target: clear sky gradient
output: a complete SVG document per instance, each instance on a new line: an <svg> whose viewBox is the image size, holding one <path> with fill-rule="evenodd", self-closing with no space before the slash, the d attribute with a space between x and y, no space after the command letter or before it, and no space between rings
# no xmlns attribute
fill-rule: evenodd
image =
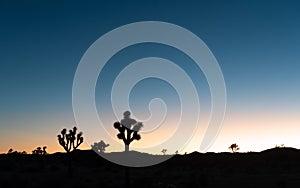
<svg viewBox="0 0 300 188"><path fill-rule="evenodd" d="M282 1L173 1L168 1L0 1L0 128L0 153L7 152L10 147L20 151L25 150L30 152L38 146L48 145L48 152L62 151L57 142L56 136L63 127L70 128L76 125L73 115L72 104L72 87L74 75L78 64L83 54L94 41L107 32L122 25L139 21L163 21L173 23L183 27L194 33L204 41L216 57L222 69L227 89L227 108L226 115L222 128L216 141L208 151L215 152L228 151L228 146L236 142L243 151L260 151L280 144L300 148L300 41L300 3L296 0ZM96 93L97 108L100 114L109 115L111 111L109 91L115 77L124 66L137 59L150 56L162 57L173 61L187 72L195 83L205 115L210 109L210 92L205 78L189 58L179 51L167 46L152 44L130 46L116 54L103 70L97 84ZM171 86L159 79L147 79L135 86L130 99L133 113L142 118L149 116L148 103L152 98L159 97L163 98L168 106L170 115L175 117L179 109L178 96ZM181 152L198 150L206 121L208 117L202 116L200 128L189 146ZM151 141L142 136L141 141L132 145L147 144ZM176 146L166 146L170 153L175 153ZM106 151L115 151L120 149L116 146L109 146ZM87 143L80 148L88 148ZM168 134L159 133L160 137ZM99 140L103 139L99 132ZM166 123L173 124L172 120ZM110 123L116 120L110 119Z"/></svg>

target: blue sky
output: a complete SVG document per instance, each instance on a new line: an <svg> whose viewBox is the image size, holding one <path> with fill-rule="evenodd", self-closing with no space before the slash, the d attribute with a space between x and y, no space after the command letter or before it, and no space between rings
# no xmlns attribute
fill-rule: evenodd
<svg viewBox="0 0 300 188"><path fill-rule="evenodd" d="M264 125L254 122L251 128L255 130L258 125L262 135L266 131L271 131L272 122L276 123L278 117L284 117L283 122L291 119L293 127L289 127L289 121L282 129L294 131L300 129L293 124L299 124L300 99L300 78L299 74L300 66L300 14L298 1L287 1L142 1L17 1L0 1L0 8L0 60L1 64L0 75L0 117L1 137L0 151L5 152L11 147L30 150L40 144L57 146L55 136L62 127L72 127L75 123L72 110L72 88L73 78L78 64L83 54L94 41L107 32L122 25L134 22L152 20L170 22L181 26L196 34L206 43L217 59L223 72L226 83L228 99L227 108L227 115L233 120L239 115L253 119L260 119L257 114L268 116L269 125ZM179 64L183 61L190 61L184 55L174 49L163 46L149 45L132 46L116 55L115 61L121 60L124 65L135 59L150 55L155 55L171 59ZM161 93L141 92L146 89L138 85L132 95L142 101L134 105L145 107L143 102L158 94L164 96L172 105L176 105L176 95L169 96L171 89L165 83L155 80L144 80L146 87L161 87ZM103 75L107 82L96 89L99 96L97 106L100 110L102 106L100 95L104 95L114 74L123 67L121 63L108 65ZM208 98L207 84L203 75L192 67L184 67L193 79L199 92ZM221 132L219 137L232 138L230 124L225 123L223 128L225 132ZM223 145L218 144L218 139L212 151L222 151ZM248 143L242 139L228 139L228 145L232 142ZM288 141L293 138L287 138L287 143L295 143L291 146L297 147L296 142ZM17 143L25 143L29 140L33 141L22 147ZM242 126L237 132L241 133L247 129ZM245 123L237 120L236 124ZM285 138L279 141L285 142ZM204 99L204 104L208 104ZM274 145L279 143L269 143ZM277 132L281 130L276 128Z"/></svg>

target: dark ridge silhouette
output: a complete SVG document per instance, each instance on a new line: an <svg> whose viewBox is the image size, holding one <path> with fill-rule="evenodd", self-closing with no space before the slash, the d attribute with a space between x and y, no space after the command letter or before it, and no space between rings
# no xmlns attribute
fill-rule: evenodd
<svg viewBox="0 0 300 188"><path fill-rule="evenodd" d="M268 149L262 151L261 153L276 153L280 154L278 153L285 154L293 154L299 152L299 149L294 148L290 147L277 147Z"/></svg>
<svg viewBox="0 0 300 188"><path fill-rule="evenodd" d="M127 152L118 152L104 153L105 156L113 161L117 162L117 163L129 166L135 165L135 167L142 166L149 163L149 161L154 164L169 158L172 156L168 155L154 155L146 153L142 153L137 151L129 151ZM134 163L133 164L132 159L134 159Z"/></svg>
<svg viewBox="0 0 300 188"><path fill-rule="evenodd" d="M206 187L210 188L227 187L256 187L261 188L270 187L299 187L300 183L300 151L297 149L287 148L274 148L259 152L235 153L223 152L225 153L204 153L194 152L184 155L173 155L173 157L166 161L157 165L143 168L130 168L130 187L134 188L141 187ZM0 187L64 187L68 188L75 187L124 187L124 167L110 162L101 157L91 150L78 150L68 153L57 153L45 155L22 155L0 154ZM74 171L72 177L66 176L64 167L66 163L65 159L68 154L73 158ZM140 156L158 158L167 156L161 155L153 155L130 150L129 154ZM40 168L38 157L42 157L45 159L44 168ZM115 152L111 153L104 153L104 155L122 155L127 154L124 152Z"/></svg>
<svg viewBox="0 0 300 188"><path fill-rule="evenodd" d="M119 134L116 136L120 139L122 139L125 145L125 152L128 152L130 143L135 140L140 140L141 138L141 137L138 133L138 132L143 126L143 124L142 123L130 118L130 113L129 111L125 111L123 115L124 115L124 118L120 121L122 122L115 122L113 127L119 131Z"/></svg>
<svg viewBox="0 0 300 188"><path fill-rule="evenodd" d="M189 154L185 154L187 155L192 156L197 156L201 154L204 154L197 151L195 151Z"/></svg>

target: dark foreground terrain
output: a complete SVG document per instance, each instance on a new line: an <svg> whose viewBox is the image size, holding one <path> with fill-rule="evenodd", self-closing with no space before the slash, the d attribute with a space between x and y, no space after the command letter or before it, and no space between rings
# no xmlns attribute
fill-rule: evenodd
<svg viewBox="0 0 300 188"><path fill-rule="evenodd" d="M300 187L300 151L292 148L275 148L258 153L209 153L203 154L194 152L186 155L176 155L169 160L163 163L154 166L142 168L128 168L127 173L130 185L126 184L125 167L114 164L100 157L92 151L77 151L72 153L72 176L68 171L67 158L66 154L58 153L44 156L13 154L8 155L4 154L0 155L0 188L11 187L62 187L66 188L73 187L144 187L231 187L276 187L280 188L289 187Z"/></svg>

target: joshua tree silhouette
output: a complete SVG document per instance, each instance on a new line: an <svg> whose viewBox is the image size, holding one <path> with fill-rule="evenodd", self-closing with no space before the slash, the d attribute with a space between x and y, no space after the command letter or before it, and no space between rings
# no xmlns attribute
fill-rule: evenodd
<svg viewBox="0 0 300 188"><path fill-rule="evenodd" d="M238 145L235 143L233 144L231 144L228 149L229 149L234 153L235 153L240 149Z"/></svg>
<svg viewBox="0 0 300 188"><path fill-rule="evenodd" d="M177 149L175 152L175 155L178 155L179 153Z"/></svg>
<svg viewBox="0 0 300 188"><path fill-rule="evenodd" d="M167 149L164 149L160 152L164 153L162 154L165 155L167 151Z"/></svg>
<svg viewBox="0 0 300 188"><path fill-rule="evenodd" d="M65 128L61 131L61 135L57 135L59 143L65 150L68 153L72 151L77 149L79 145L83 143L83 141L82 132L79 132L76 136L77 130L77 129L75 126L72 131L72 129L69 130L69 132L68 134Z"/></svg>
<svg viewBox="0 0 300 188"><path fill-rule="evenodd" d="M44 146L42 150L41 147L37 147L36 149L32 151L32 154L42 155L46 155L47 153L46 149L48 148L45 146Z"/></svg>
<svg viewBox="0 0 300 188"><path fill-rule="evenodd" d="M69 133L66 132L68 131L64 128L61 132L61 135L58 135L58 141L60 145L64 148L67 153L68 159L68 171L71 177L72 175L72 167L71 152L75 150L79 147L79 145L83 143L83 141L82 132L77 133L77 129L75 126L74 128L69 130Z"/></svg>
<svg viewBox="0 0 300 188"><path fill-rule="evenodd" d="M105 144L105 143L102 139L100 142L96 143L96 142L92 145L91 146L93 150L97 152L104 153L105 149L105 148L109 146L109 144Z"/></svg>
<svg viewBox="0 0 300 188"><path fill-rule="evenodd" d="M134 140L140 140L141 138L141 137L138 133L138 132L143 126L143 124L142 123L130 118L130 113L129 111L125 111L123 115L124 115L124 118L120 121L122 122L115 122L114 124L114 128L119 130L119 134L116 136L120 139L122 139L125 145L125 152L128 152L130 143Z"/></svg>

